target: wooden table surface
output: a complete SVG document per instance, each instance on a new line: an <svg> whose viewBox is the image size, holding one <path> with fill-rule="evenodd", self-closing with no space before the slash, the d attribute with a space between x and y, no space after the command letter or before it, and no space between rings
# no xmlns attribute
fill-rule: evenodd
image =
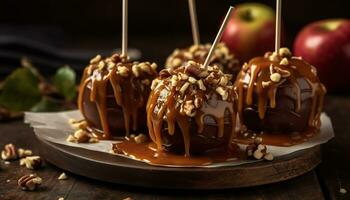
<svg viewBox="0 0 350 200"><path fill-rule="evenodd" d="M157 190L105 183L68 173L69 179L62 182L56 179L63 171L47 163L40 169L35 171L39 176L43 178L43 183L38 191L29 192L23 191L17 186L17 182L18 178L33 171L19 166L18 161L12 162L8 165L1 161L0 164L0 199L17 199L34 200L46 199L53 200L63 196L65 200L96 199L113 199L117 200L129 197L136 200L153 199L249 199L322 199L350 199L350 146L347 142L350 142L350 136L348 132L350 129L350 98L346 97L327 97L325 110L331 116L335 131L336 137L326 144L322 145L322 152L323 162L314 170L302 176L283 182L263 186L241 189L202 191ZM33 150L35 154L40 154L36 149L36 141L32 129L20 120L14 120L16 121L0 122L0 145L1 147L8 143L12 143L19 147L28 148ZM349 190L347 194L340 193L340 187Z"/></svg>

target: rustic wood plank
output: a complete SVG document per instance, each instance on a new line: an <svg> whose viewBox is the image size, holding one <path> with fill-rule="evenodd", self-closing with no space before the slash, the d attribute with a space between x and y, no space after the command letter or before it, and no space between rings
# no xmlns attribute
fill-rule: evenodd
<svg viewBox="0 0 350 200"><path fill-rule="evenodd" d="M350 101L348 97L329 97L326 99L325 108L326 112L330 115L334 128L335 134L335 138L326 144L322 146L323 163L317 168L317 173L323 189L327 198L332 199L349 199L350 187L350 175L349 171L350 167L350 148L349 144L350 140L350 136L349 132L350 128L350 120L349 116L350 110ZM348 191L347 194L340 194L340 188L344 188Z"/></svg>

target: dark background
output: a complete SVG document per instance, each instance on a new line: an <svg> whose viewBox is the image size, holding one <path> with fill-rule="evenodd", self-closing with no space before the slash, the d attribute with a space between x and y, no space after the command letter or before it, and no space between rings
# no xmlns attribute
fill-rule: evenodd
<svg viewBox="0 0 350 200"><path fill-rule="evenodd" d="M112 50L121 46L121 0L37 0L33 1L13 0L2 0L0 4L0 36L10 36L13 41L9 43L7 39L0 40L0 61L1 67L0 76L9 72L17 65L20 56L27 55L37 62L45 73L49 73L58 66L65 63L73 65L78 71L87 62L87 58L98 52L109 54ZM187 0L155 0L143 1L129 0L129 46L140 49L142 53L142 60L154 61L162 65L167 55L171 53L174 48L188 46L192 42ZM282 13L287 35L287 46L292 47L293 40L297 32L305 25L313 21L328 18L350 18L350 2L346 0L284 0ZM228 6L250 1L196 0L201 39L203 43L212 41L218 29L220 21L227 11ZM43 46L44 50L33 49L31 44L40 41L39 47ZM275 7L275 0L256 1L260 2ZM19 40L12 38L17 38L21 36ZM26 45L23 46L23 39Z"/></svg>

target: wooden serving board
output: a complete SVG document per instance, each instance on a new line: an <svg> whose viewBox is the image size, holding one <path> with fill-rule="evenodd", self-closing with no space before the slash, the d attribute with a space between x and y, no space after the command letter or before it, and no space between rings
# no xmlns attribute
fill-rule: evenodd
<svg viewBox="0 0 350 200"><path fill-rule="evenodd" d="M69 172L94 179L121 184L154 188L181 189L214 189L237 188L261 185L287 180L301 175L315 168L321 161L320 147L318 146L281 157L269 162L265 161L230 167L208 168L173 168L152 166L144 163L121 157L93 151L52 143L38 138L38 146L41 154L47 161L60 168Z"/></svg>

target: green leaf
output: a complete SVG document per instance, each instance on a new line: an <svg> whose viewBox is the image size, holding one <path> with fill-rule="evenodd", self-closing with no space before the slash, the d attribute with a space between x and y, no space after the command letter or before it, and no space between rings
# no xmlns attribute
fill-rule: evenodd
<svg viewBox="0 0 350 200"><path fill-rule="evenodd" d="M58 70L55 75L53 79L53 83L56 88L57 88L58 92L66 98L66 100L71 101L76 97L76 75L75 73L70 67L66 66L59 69Z"/></svg>
<svg viewBox="0 0 350 200"><path fill-rule="evenodd" d="M25 111L30 109L35 104L41 100L41 96L38 85L39 85L39 78L32 73L32 71L27 68L19 68L13 72L4 80L0 94L0 105L12 111Z"/></svg>
<svg viewBox="0 0 350 200"><path fill-rule="evenodd" d="M61 110L61 107L59 102L55 101L52 99L45 97L43 97L40 102L39 102L31 108L31 111L34 112L50 112L57 111Z"/></svg>

